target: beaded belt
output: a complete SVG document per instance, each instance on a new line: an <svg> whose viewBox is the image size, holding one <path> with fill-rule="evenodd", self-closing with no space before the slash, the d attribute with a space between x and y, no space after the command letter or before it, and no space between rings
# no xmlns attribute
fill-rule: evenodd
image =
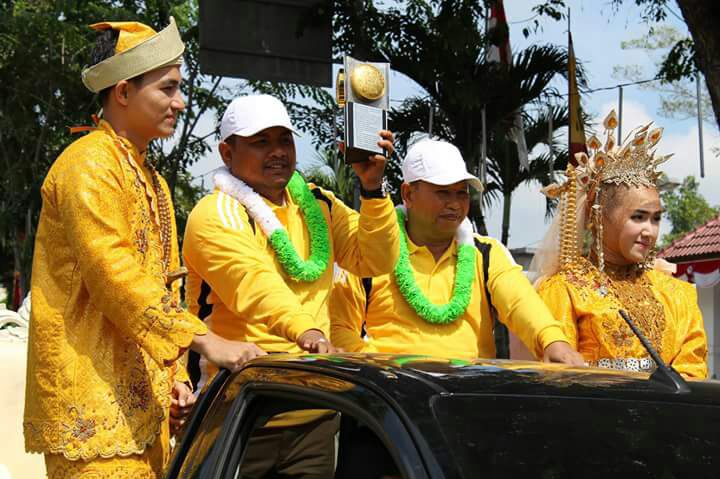
<svg viewBox="0 0 720 479"><path fill-rule="evenodd" d="M652 358L647 357L645 358L603 358L596 361L589 361L587 366L602 368L627 371L636 372L652 372L658 367Z"/></svg>

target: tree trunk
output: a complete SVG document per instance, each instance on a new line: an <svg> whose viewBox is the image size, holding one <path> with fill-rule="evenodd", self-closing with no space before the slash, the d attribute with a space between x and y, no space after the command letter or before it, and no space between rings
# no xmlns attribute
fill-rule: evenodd
<svg viewBox="0 0 720 479"><path fill-rule="evenodd" d="M717 123L720 127L720 60L720 30L716 27L720 19L720 2L703 0L677 0L680 9L693 39L700 69L705 76L706 83L711 99Z"/></svg>
<svg viewBox="0 0 720 479"><path fill-rule="evenodd" d="M509 333L507 327L495 317L494 320L494 337L496 349L496 357L502 359L510 359L510 342ZM510 213L511 205L512 192L503 192L503 214L501 240L504 245L507 245L509 236Z"/></svg>
<svg viewBox="0 0 720 479"><path fill-rule="evenodd" d="M504 245L508 246L509 234L510 220L511 206L512 192L508 192L504 192L503 211L502 230L501 237L501 241Z"/></svg>
<svg viewBox="0 0 720 479"><path fill-rule="evenodd" d="M25 286L22 274L22 254L23 250L22 237L22 233L19 228L16 228L13 240L12 251L13 249L13 291L10 293L11 297L10 303L13 310L17 310L19 307L25 294ZM16 291L15 289L16 285L20 293L19 298L16 299L15 295Z"/></svg>
<svg viewBox="0 0 720 479"><path fill-rule="evenodd" d="M478 234L485 236L489 235L488 234L487 227L485 221L483 212L479 205L477 201L471 201L470 210L468 215L471 221L474 222L477 229Z"/></svg>

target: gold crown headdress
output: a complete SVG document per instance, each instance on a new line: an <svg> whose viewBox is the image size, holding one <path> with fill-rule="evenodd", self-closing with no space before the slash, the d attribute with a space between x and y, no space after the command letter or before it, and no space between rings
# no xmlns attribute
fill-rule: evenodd
<svg viewBox="0 0 720 479"><path fill-rule="evenodd" d="M577 211L577 199L578 187L586 196L587 204L592 204L587 227L594 230L594 243L600 271L604 269L604 257L602 247L602 214L600 201L602 186L611 184L618 185L622 184L632 187L654 187L662 173L657 170L658 166L668 160L672 155L656 157L654 148L662 137L662 128L650 129L652 123L636 128L628 134L623 145L617 146L614 133L618 125L617 114L612 109L603 122L606 139L604 145L594 133L587 142L587 149L590 155L583 152L575 154L575 165L569 163L566 172L567 180L561 184L556 183L543 188L542 192L549 198L560 198L559 213L561 217L560 244L560 267L568 267L580 255L577 219L584 218L584 212Z"/></svg>

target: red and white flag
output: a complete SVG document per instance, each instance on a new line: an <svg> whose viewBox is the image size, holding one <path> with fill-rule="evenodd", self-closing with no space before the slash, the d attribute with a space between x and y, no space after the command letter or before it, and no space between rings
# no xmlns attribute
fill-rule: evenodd
<svg viewBox="0 0 720 479"><path fill-rule="evenodd" d="M490 15L488 23L488 33L490 40L487 55L487 61L500 64L509 69L512 58L512 54L509 39L509 29L504 9L503 0L493 0L490 4ZM508 138L516 144L520 168L526 170L529 168L529 162L528 151L525 136L522 109L517 109L513 115L513 124L508 133Z"/></svg>

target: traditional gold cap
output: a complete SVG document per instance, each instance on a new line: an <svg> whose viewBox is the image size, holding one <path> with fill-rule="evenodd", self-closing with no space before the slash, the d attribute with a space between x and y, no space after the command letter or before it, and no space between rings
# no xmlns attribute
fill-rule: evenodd
<svg viewBox="0 0 720 479"><path fill-rule="evenodd" d="M182 55L185 48L173 17L171 17L169 25L158 33L149 26L136 22L103 22L94 24L90 27L99 31L110 29L119 30L119 35L115 53L116 54L82 71L82 81L89 90L96 93L114 85L123 80L127 80L151 71L168 66L182 64Z"/></svg>

